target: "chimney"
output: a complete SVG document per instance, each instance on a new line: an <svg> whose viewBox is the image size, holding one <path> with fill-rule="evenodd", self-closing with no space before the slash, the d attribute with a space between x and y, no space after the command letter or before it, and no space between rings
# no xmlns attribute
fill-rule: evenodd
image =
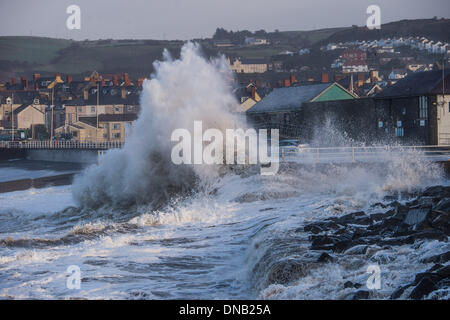
<svg viewBox="0 0 450 320"><path fill-rule="evenodd" d="M370 73L370 79L373 84L376 83L379 77L378 76L378 71L376 70L371 70Z"/></svg>
<svg viewBox="0 0 450 320"><path fill-rule="evenodd" d="M16 79L14 76L11 80L11 84L14 85L16 85Z"/></svg>
<svg viewBox="0 0 450 320"><path fill-rule="evenodd" d="M88 100L89 96L89 91L88 89L84 89L83 92L83 98L84 100Z"/></svg>
<svg viewBox="0 0 450 320"><path fill-rule="evenodd" d="M27 90L28 86L28 81L25 76L22 76L21 79L21 83L23 90Z"/></svg>
<svg viewBox="0 0 450 320"><path fill-rule="evenodd" d="M121 97L122 99L126 99L126 92L125 88L122 88L121 93Z"/></svg>
<svg viewBox="0 0 450 320"><path fill-rule="evenodd" d="M72 82L72 76L71 75L67 75L66 78L66 83L69 84Z"/></svg>
<svg viewBox="0 0 450 320"><path fill-rule="evenodd" d="M256 98L256 90L255 86L252 86L251 94L253 99L255 100Z"/></svg>
<svg viewBox="0 0 450 320"><path fill-rule="evenodd" d="M324 83L328 83L329 81L329 77L328 73L324 72L322 72L321 78L321 82Z"/></svg>
<svg viewBox="0 0 450 320"><path fill-rule="evenodd" d="M364 81L364 75L362 74L358 74L358 87L361 87L363 85Z"/></svg>
<svg viewBox="0 0 450 320"><path fill-rule="evenodd" d="M291 84L289 79L285 79L284 82L284 87L290 87L290 83Z"/></svg>
<svg viewBox="0 0 450 320"><path fill-rule="evenodd" d="M114 86L118 86L118 76L117 75L113 75L113 82Z"/></svg>
<svg viewBox="0 0 450 320"><path fill-rule="evenodd" d="M298 82L297 81L294 74L291 74L290 76L290 80L291 84Z"/></svg>
<svg viewBox="0 0 450 320"><path fill-rule="evenodd" d="M40 74L36 73L34 73L33 76L33 80L36 81L40 78Z"/></svg>

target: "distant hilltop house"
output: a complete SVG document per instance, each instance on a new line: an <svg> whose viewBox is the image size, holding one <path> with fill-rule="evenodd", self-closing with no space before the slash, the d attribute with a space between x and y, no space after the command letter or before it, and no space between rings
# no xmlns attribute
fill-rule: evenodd
<svg viewBox="0 0 450 320"><path fill-rule="evenodd" d="M243 59L239 58L235 58L231 64L230 62L230 66L231 70L237 73L262 73L267 72L269 68L269 64L270 64L268 60L263 58Z"/></svg>
<svg viewBox="0 0 450 320"><path fill-rule="evenodd" d="M407 75L407 70L405 69L393 69L389 75L388 78L390 80L397 80L405 78Z"/></svg>
<svg viewBox="0 0 450 320"><path fill-rule="evenodd" d="M246 44L244 45L253 45L251 46L264 45L269 44L268 40L264 38L252 37L245 37L244 43Z"/></svg>
<svg viewBox="0 0 450 320"><path fill-rule="evenodd" d="M221 39L217 40L214 40L213 43L215 47L233 47L234 45L230 40L226 39Z"/></svg>
<svg viewBox="0 0 450 320"><path fill-rule="evenodd" d="M374 50L378 53L396 53L395 48L402 46L408 46L412 49L418 49L416 50L426 51L431 54L446 54L450 55L450 45L445 42L429 40L425 37L404 37L381 39L376 40L350 41L342 43L330 43L326 46L321 47L321 50L328 50L328 51L340 49L358 48L365 51L370 50Z"/></svg>
<svg viewBox="0 0 450 320"><path fill-rule="evenodd" d="M309 54L310 53L310 49L308 48L303 48L299 50L298 54L301 55Z"/></svg>
<svg viewBox="0 0 450 320"><path fill-rule="evenodd" d="M365 72L368 72L368 68L366 60L367 58L367 54L365 51L357 49L347 49L342 53L341 58L343 62L342 69L343 73Z"/></svg>

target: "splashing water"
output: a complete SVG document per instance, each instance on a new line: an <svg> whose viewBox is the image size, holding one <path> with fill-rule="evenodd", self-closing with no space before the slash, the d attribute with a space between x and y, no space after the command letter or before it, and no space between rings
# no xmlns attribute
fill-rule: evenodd
<svg viewBox="0 0 450 320"><path fill-rule="evenodd" d="M204 182L218 174L217 167L211 166L178 166L173 164L170 158L171 152L171 134L175 129L184 128L192 132L193 120L202 120L204 129L215 128L223 131L227 128L239 127L240 120L231 113L239 108L226 80L231 78L230 71L223 56L209 62L201 56L199 45L188 43L181 48L181 56L179 60L173 60L168 51L164 51L164 60L153 63L155 71L150 80L144 81L141 102L142 110L123 149L110 151L105 156L101 164L92 167L74 180L73 191L74 197L80 206L97 207L102 205L127 206L131 204L152 203L155 207L169 199L173 193L187 193L199 180Z"/></svg>

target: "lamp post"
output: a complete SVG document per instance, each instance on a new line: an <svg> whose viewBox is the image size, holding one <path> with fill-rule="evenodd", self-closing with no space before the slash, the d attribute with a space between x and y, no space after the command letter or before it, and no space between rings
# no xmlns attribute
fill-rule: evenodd
<svg viewBox="0 0 450 320"><path fill-rule="evenodd" d="M99 123L98 125L99 119L98 109L99 107L99 82L97 82L97 98L96 115L96 142L98 142L98 135Z"/></svg>
<svg viewBox="0 0 450 320"><path fill-rule="evenodd" d="M12 124L11 128L12 132L12 141L14 141L14 115L13 111L14 97L14 93L12 93L11 106L11 118Z"/></svg>
<svg viewBox="0 0 450 320"><path fill-rule="evenodd" d="M54 106L53 104L49 107L51 107L51 141L53 141L53 129L54 113Z"/></svg>

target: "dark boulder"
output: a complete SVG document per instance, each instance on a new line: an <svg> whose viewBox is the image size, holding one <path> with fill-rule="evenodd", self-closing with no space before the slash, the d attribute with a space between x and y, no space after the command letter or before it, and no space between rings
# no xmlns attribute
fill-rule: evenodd
<svg viewBox="0 0 450 320"><path fill-rule="evenodd" d="M431 225L434 228L438 229L442 231L448 235L450 235L450 212L446 212L439 215L432 220Z"/></svg>
<svg viewBox="0 0 450 320"><path fill-rule="evenodd" d="M351 281L346 281L344 284L344 288L353 288L360 289L358 288L362 287L362 285L358 283L354 283Z"/></svg>
<svg viewBox="0 0 450 320"><path fill-rule="evenodd" d="M317 262L321 263L332 262L336 261L336 257L333 256L327 253L323 252L319 257L317 261Z"/></svg>
<svg viewBox="0 0 450 320"><path fill-rule="evenodd" d="M369 299L370 296L370 292L365 290L359 290L353 294L351 298L353 300L360 300Z"/></svg>
<svg viewBox="0 0 450 320"><path fill-rule="evenodd" d="M433 210L439 211L443 213L448 212L446 213L450 212L450 198L443 198L445 199L441 199L433 208Z"/></svg>
<svg viewBox="0 0 450 320"><path fill-rule="evenodd" d="M429 257L425 258L420 261L423 263L445 263L450 260L450 251L443 253Z"/></svg>
<svg viewBox="0 0 450 320"><path fill-rule="evenodd" d="M429 196L437 198L446 198L450 197L450 186L434 186L428 188L424 191L422 193L423 196Z"/></svg>
<svg viewBox="0 0 450 320"><path fill-rule="evenodd" d="M409 297L409 298L417 300L425 297L432 292L437 289L437 288L434 282L428 277L423 277L417 285L412 291Z"/></svg>
<svg viewBox="0 0 450 320"><path fill-rule="evenodd" d="M431 227L430 223L429 223L431 211L431 207L426 207L428 208L416 208L408 210L408 212L403 222L407 224L407 225L412 226L414 230L421 230L426 229Z"/></svg>

